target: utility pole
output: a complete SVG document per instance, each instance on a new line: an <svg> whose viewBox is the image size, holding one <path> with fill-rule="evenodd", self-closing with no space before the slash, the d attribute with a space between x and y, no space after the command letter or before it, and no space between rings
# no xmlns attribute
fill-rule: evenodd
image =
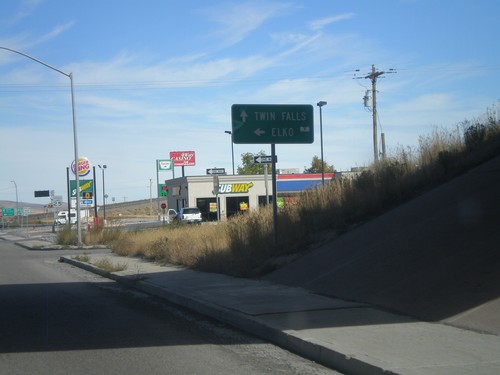
<svg viewBox="0 0 500 375"><path fill-rule="evenodd" d="M372 65L371 73L363 77L366 79L370 79L372 84L372 110L373 132L373 141L374 159L374 163L378 163L379 159L378 145L377 122L377 97L376 99L377 91L376 86L378 77L382 76L384 74L392 73L396 73L395 69L390 69L386 72L387 71L378 71L373 63ZM385 158L385 134L381 134L382 142L383 158ZM368 94L368 90L364 97L365 105L366 107L369 100Z"/></svg>
<svg viewBox="0 0 500 375"><path fill-rule="evenodd" d="M374 158L374 162L378 164L378 146L377 123L377 118L376 95L376 86L377 78L385 73L384 71L377 71L374 65L372 64L372 73L364 77L371 80L372 84L372 96L373 108L372 112L373 120L373 138Z"/></svg>

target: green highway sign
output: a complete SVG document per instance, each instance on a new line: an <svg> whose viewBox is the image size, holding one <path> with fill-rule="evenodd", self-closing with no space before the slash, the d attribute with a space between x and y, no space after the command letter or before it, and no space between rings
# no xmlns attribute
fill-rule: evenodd
<svg viewBox="0 0 500 375"><path fill-rule="evenodd" d="M5 217L11 217L15 216L15 209L13 208L3 208L2 211L2 216Z"/></svg>
<svg viewBox="0 0 500 375"><path fill-rule="evenodd" d="M231 108L232 130L232 139L235 144L294 144L313 143L314 139L314 123L313 114L314 110L312 105L293 105L253 104L233 104Z"/></svg>

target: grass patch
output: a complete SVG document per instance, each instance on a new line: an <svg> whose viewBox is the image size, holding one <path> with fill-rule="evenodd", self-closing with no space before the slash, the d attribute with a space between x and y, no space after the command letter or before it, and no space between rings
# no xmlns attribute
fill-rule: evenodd
<svg viewBox="0 0 500 375"><path fill-rule="evenodd" d="M113 263L110 259L105 257L98 260L92 263L93 265L106 272L110 273L122 271L127 269L128 265L127 264L122 262L118 263Z"/></svg>
<svg viewBox="0 0 500 375"><path fill-rule="evenodd" d="M84 231L82 237L82 241L84 244L89 246L104 245L108 246L119 239L122 234L122 231L119 226L114 226L112 227L104 227L93 228L89 231ZM75 226L69 228L66 224L58 229L56 242L61 245L68 246L73 246L77 245L77 230Z"/></svg>
<svg viewBox="0 0 500 375"><path fill-rule="evenodd" d="M91 258L90 257L89 255L84 253L84 254L73 257L73 259L82 262L89 263Z"/></svg>

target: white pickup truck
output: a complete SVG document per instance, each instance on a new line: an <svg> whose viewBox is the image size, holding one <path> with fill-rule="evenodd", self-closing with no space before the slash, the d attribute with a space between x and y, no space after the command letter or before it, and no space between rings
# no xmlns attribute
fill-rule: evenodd
<svg viewBox="0 0 500 375"><path fill-rule="evenodd" d="M70 222L70 224L75 224L77 221L77 214L75 209L71 209L68 215L68 211L59 211L56 217L55 222L57 224L63 225L68 223L68 219ZM88 215L87 211L85 210L80 210L81 213L80 216L82 219L87 217Z"/></svg>
<svg viewBox="0 0 500 375"><path fill-rule="evenodd" d="M192 223L201 224L202 222L202 216L200 211L199 208L195 207L185 207L180 209L176 216L176 219L181 221L181 222L190 224Z"/></svg>

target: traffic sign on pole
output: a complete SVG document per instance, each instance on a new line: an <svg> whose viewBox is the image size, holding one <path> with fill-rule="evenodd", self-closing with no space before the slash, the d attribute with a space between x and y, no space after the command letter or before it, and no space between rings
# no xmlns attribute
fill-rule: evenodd
<svg viewBox="0 0 500 375"><path fill-rule="evenodd" d="M254 156L253 160L254 164L269 164L273 163L273 157L271 156L264 155L260 155L258 156ZM277 158L275 155L274 162L277 162Z"/></svg>
<svg viewBox="0 0 500 375"><path fill-rule="evenodd" d="M226 174L225 168L212 168L210 169L206 169L206 174L209 175L222 175Z"/></svg>
<svg viewBox="0 0 500 375"><path fill-rule="evenodd" d="M5 217L11 217L15 216L15 209L13 208L3 208L2 210L4 218Z"/></svg>
<svg viewBox="0 0 500 375"><path fill-rule="evenodd" d="M312 105L284 105L262 104L233 104L231 108L232 128L232 132L233 142L237 144L292 144L313 143L314 139L314 121L313 117L314 111Z"/></svg>

